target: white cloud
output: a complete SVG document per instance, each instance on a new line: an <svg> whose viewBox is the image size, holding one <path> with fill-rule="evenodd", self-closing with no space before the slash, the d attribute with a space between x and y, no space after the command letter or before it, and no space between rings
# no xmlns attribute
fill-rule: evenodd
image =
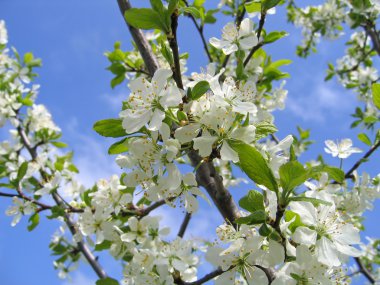
<svg viewBox="0 0 380 285"><path fill-rule="evenodd" d="M127 98L129 93L127 89L124 89L114 94L107 94L109 93L103 94L100 98L100 100L106 104L110 109L111 111L115 112L119 112L121 109L122 105L122 101L125 101Z"/></svg>
<svg viewBox="0 0 380 285"><path fill-rule="evenodd" d="M323 82L312 84L307 89L308 93L303 90L301 94L294 91L292 91L289 95L286 103L288 111L306 121L312 121L320 123L326 122L326 118L336 117L344 113L348 113L353 109L354 103L354 97L348 92L343 92L334 87L332 87Z"/></svg>
<svg viewBox="0 0 380 285"><path fill-rule="evenodd" d="M85 275L81 272L80 271L76 271L76 272L72 274L72 278L63 282L62 285L94 285L96 281L96 280L93 279Z"/></svg>

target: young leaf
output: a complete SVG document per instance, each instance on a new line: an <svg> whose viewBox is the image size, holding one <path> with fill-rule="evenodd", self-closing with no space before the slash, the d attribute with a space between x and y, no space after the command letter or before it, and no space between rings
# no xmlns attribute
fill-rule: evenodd
<svg viewBox="0 0 380 285"><path fill-rule="evenodd" d="M373 84L372 85L372 92L374 105L380 110L380 85L379 83L375 83Z"/></svg>
<svg viewBox="0 0 380 285"><path fill-rule="evenodd" d="M249 215L250 216L242 217L236 219L236 223L239 224L249 224L247 225L260 224L265 223L267 216L265 212L266 211L261 210L260 211L256 211Z"/></svg>
<svg viewBox="0 0 380 285"><path fill-rule="evenodd" d="M133 26L133 27L146 30L155 29L163 30L165 33L167 30L165 24L161 22L160 14L152 9L144 8L131 8L125 12L124 16L129 25Z"/></svg>
<svg viewBox="0 0 380 285"><path fill-rule="evenodd" d="M54 141L50 143L53 144L55 147L60 148L66 148L68 145L66 143L57 141Z"/></svg>
<svg viewBox="0 0 380 285"><path fill-rule="evenodd" d="M247 3L245 4L245 8L248 13L258 13L256 12L260 13L261 11L261 5L260 1L252 1L254 2Z"/></svg>
<svg viewBox="0 0 380 285"><path fill-rule="evenodd" d="M96 285L119 285L119 282L116 280L112 278L108 277L106 278L100 279L96 281Z"/></svg>
<svg viewBox="0 0 380 285"><path fill-rule="evenodd" d="M198 18L198 20L201 16L200 12L199 11L196 7L184 7L180 9L180 12L183 13L187 13L191 14L194 18Z"/></svg>
<svg viewBox="0 0 380 285"><path fill-rule="evenodd" d="M108 154L112 155L117 154L118 154L129 151L128 150L127 142L129 138L130 137L127 137L111 145L108 150Z"/></svg>
<svg viewBox="0 0 380 285"><path fill-rule="evenodd" d="M228 142L231 147L238 153L239 159L239 165L242 170L257 184L262 185L266 187L270 190L278 193L278 185L274 175L268 164L261 154L257 149L252 146L240 141L234 141L230 140Z"/></svg>
<svg viewBox="0 0 380 285"><path fill-rule="evenodd" d="M281 0L263 0L262 2L264 3L262 4L264 9L267 10L268 10L274 7L279 4Z"/></svg>
<svg viewBox="0 0 380 285"><path fill-rule="evenodd" d="M208 82L206 81L200 81L194 86L191 93L192 95L192 100L196 100L198 99L207 92L210 88L210 86Z"/></svg>
<svg viewBox="0 0 380 285"><path fill-rule="evenodd" d="M314 206L318 206L320 204L331 206L333 204L327 201L315 198L302 196L295 196L288 199L291 201L298 201L309 202L313 204Z"/></svg>
<svg viewBox="0 0 380 285"><path fill-rule="evenodd" d="M320 174L318 173L324 172L328 173L329 177L334 180L340 183L341 183L344 181L345 177L345 173L341 169L334 167L322 164L322 165L315 166L309 169L308 170L308 177L314 177L315 174Z"/></svg>
<svg viewBox="0 0 380 285"><path fill-rule="evenodd" d="M248 191L248 195L243 197L239 202L240 207L252 213L259 210L265 210L264 203L264 199L262 193L259 192L255 190Z"/></svg>
<svg viewBox="0 0 380 285"><path fill-rule="evenodd" d="M98 121L94 124L93 128L96 132L102 136L109 137L115 137L113 138L120 137L128 135L127 134L123 128L122 125L122 120L120 119L107 119Z"/></svg>
<svg viewBox="0 0 380 285"><path fill-rule="evenodd" d="M281 165L281 166L279 170L280 178L280 182L285 192L287 192L291 191L298 186L304 182L308 178L307 173L302 164L297 161L291 161Z"/></svg>
<svg viewBox="0 0 380 285"><path fill-rule="evenodd" d="M358 134L358 139L369 146L373 145L372 144L370 139L365 133L362 133Z"/></svg>
<svg viewBox="0 0 380 285"><path fill-rule="evenodd" d="M275 31L270 33L265 36L264 43L271 43L276 41L288 35L288 33L284 31L278 32L280 31Z"/></svg>
<svg viewBox="0 0 380 285"><path fill-rule="evenodd" d="M39 215L38 213L34 213L29 219L29 224L27 228L29 232L30 231L31 231L36 228L36 227L39 223Z"/></svg>
<svg viewBox="0 0 380 285"><path fill-rule="evenodd" d="M27 171L28 167L28 162L23 162L20 166L17 173L17 180L18 182L21 181L21 180L25 175Z"/></svg>

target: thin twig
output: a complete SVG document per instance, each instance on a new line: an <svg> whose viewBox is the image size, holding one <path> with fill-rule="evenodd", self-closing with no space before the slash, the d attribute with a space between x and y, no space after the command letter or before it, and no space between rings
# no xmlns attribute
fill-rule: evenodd
<svg viewBox="0 0 380 285"><path fill-rule="evenodd" d="M184 235L189 224L190 220L192 216L192 214L187 212L185 215L184 219L181 225L178 233L177 236L183 238Z"/></svg>
<svg viewBox="0 0 380 285"><path fill-rule="evenodd" d="M178 15L178 10L175 10L171 16L171 32L167 34L167 38L171 49L173 54L173 64L171 68L173 72L173 77L179 89L184 89L182 80L180 64L179 51L177 40Z"/></svg>
<svg viewBox="0 0 380 285"><path fill-rule="evenodd" d="M257 34L258 44L253 47L247 57L244 62L244 67L248 64L250 60L256 51L261 48L264 44L264 43L262 40L260 43L260 38L265 22L266 15L266 11L262 11L259 23L259 28L258 26Z"/></svg>
<svg viewBox="0 0 380 285"><path fill-rule="evenodd" d="M376 149L380 147L380 139L376 144L371 147L364 155L364 156L357 161L351 168L350 170L346 172L345 177L346 179L351 178L352 178L352 174L366 159L372 155L372 153L376 151Z"/></svg>
<svg viewBox="0 0 380 285"><path fill-rule="evenodd" d="M83 255L95 272L99 278L104 279L102 278L107 278L107 274L99 263L96 258L88 247L83 241L79 241L77 244L78 249ZM22 123L20 119L19 120L20 123L17 130L22 142L25 147L29 152L33 160L37 159L37 149L32 147L26 133L22 127ZM77 231L75 227L75 222L71 219L70 214L65 212L64 217L67 225L72 235L76 235ZM53 192L52 196L55 201L57 205L63 208L66 208L64 203L60 197L57 193ZM46 181L47 174L42 170L40 170L41 175Z"/></svg>
<svg viewBox="0 0 380 285"><path fill-rule="evenodd" d="M187 13L187 14L191 19L195 26L201 38L203 45L205 51L208 57L210 63L214 61L213 60L209 50L207 42L204 35L203 30L204 26L199 25L194 17L191 13ZM187 5L185 6L189 6L188 2L185 0L184 3Z"/></svg>
<svg viewBox="0 0 380 285"><path fill-rule="evenodd" d="M364 265L360 259L359 257L355 257L355 260L359 267L360 271L367 279L371 284L375 284L375 279Z"/></svg>

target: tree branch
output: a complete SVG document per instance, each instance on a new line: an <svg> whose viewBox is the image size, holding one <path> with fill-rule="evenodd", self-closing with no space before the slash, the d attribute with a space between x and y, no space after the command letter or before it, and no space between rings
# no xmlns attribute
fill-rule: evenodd
<svg viewBox="0 0 380 285"><path fill-rule="evenodd" d="M240 216L238 208L229 191L223 186L222 177L218 175L211 161L207 163L204 163L197 169L196 174L198 184L206 189L209 194L223 217L231 223L234 224L235 219ZM141 54L149 54L149 56L142 56L147 67L152 58L156 61L151 49L137 42L140 41L147 42L144 35L136 29L130 28L131 32L138 33L142 36L134 39ZM199 165L202 159L196 151L190 151L189 156L193 166ZM118 0L119 6L126 3L129 5L124 5L123 13L131 7L128 0ZM152 76L157 69L153 68L149 71Z"/></svg>
<svg viewBox="0 0 380 285"><path fill-rule="evenodd" d="M224 187L222 178L217 172L212 162L202 162L202 159L197 152L193 150L188 155L194 167L199 166L196 172L196 178L199 185L205 188L212 199L214 203L225 220L234 225L235 225L235 220L240 216L238 207L232 197L228 190Z"/></svg>
<svg viewBox="0 0 380 285"><path fill-rule="evenodd" d="M142 31L131 26L127 23L124 17L125 12L129 9L131 8L131 6L129 2L129 0L117 0L119 7L121 13L126 23L133 38L142 57L145 63L147 69L151 75L152 77L154 73L159 67L159 65L157 60L154 56L151 48Z"/></svg>
<svg viewBox="0 0 380 285"><path fill-rule="evenodd" d="M355 170L359 168L359 167L365 160L366 159L372 155L372 153L376 151L376 149L380 147L380 139L376 144L371 147L364 155L364 156L357 161L345 175L345 179L352 178L352 174Z"/></svg>
<svg viewBox="0 0 380 285"><path fill-rule="evenodd" d="M378 32L377 32L373 23L366 23L364 26L365 32L368 34L372 41L373 45L373 47L379 56L380 56L380 41Z"/></svg>
<svg viewBox="0 0 380 285"><path fill-rule="evenodd" d="M77 244L78 249L83 255L95 272L100 279L107 278L107 274L98 262L96 257L92 253L88 246L83 241L79 241ZM30 154L33 160L37 160L37 152L36 148L32 147L28 138L24 130L20 120L20 125L16 128L23 144ZM64 217L67 225L72 235L76 235L77 231L75 227L75 222L71 219L70 214L65 212ZM53 192L52 196L57 205L63 208L66 208L64 202L57 193ZM45 172L41 170L41 175L44 179L48 178Z"/></svg>

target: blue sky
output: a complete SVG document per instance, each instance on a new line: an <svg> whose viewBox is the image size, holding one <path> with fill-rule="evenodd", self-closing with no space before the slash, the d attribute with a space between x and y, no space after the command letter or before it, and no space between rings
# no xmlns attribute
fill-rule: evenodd
<svg viewBox="0 0 380 285"><path fill-rule="evenodd" d="M115 41L121 41L123 48L131 47L130 36L118 9L116 1L92 0L75 1L35 0L0 0L0 19L5 19L8 30L10 43L22 53L30 51L43 60L43 67L38 70L39 76L36 83L42 84L38 102L46 105L63 131L63 140L68 143L75 153L75 161L81 172L80 178L85 184L90 185L99 178L108 176L119 171L112 157L107 156L107 148L112 141L100 137L92 131L92 124L99 119L117 117L121 100L127 98L128 92L125 86L118 87L113 91L110 87L111 74L105 70L108 64L103 52L111 50ZM355 94L344 90L334 79L326 84L323 80L328 63L343 55L344 49L344 41L326 42L319 46L319 53L306 60L295 57L295 46L300 40L300 31L287 24L284 11L280 8L276 16L269 16L265 27L269 32L276 29L290 31L290 36L267 48L275 59L289 58L293 60L293 64L285 68L292 76L285 85L289 92L286 110L275 113L280 139L295 131L297 125L312 129L312 139L316 141L308 154L301 157L304 161L314 158L323 151L323 142L327 139L355 138L359 130L349 130L350 116L356 103ZM63 285L69 284L57 278L57 274L52 265L53 258L48 248L49 241L58 224L42 218L40 226L33 233L27 233L25 220L15 228L10 227L11 219L3 215L0 219L0 254L1 278L2 284L13 285L38 285L42 284ZM190 51L189 71L199 71L199 67L207 64L197 33L187 18L180 21L179 34L180 51ZM191 223L189 235L197 236L222 222L216 211L209 215L205 205ZM87 266L82 264L78 272L73 274L74 284L82 285L93 284L96 277ZM379 206L372 212L368 212L366 224L369 236L378 237L380 232L376 225ZM112 276L120 276L120 267L109 259L101 257L101 261ZM379 154L375 154L371 162L367 163L362 169L373 175L377 174ZM220 29L227 20L223 18L220 23L206 28L206 37L220 36ZM231 190L237 197L242 195L247 186ZM0 213L4 212L10 201L3 199L0 205ZM360 155L355 155L345 162L346 170ZM176 224L172 214L164 219L164 223ZM325 155L328 161L337 166L340 161L330 159ZM366 146L354 139L356 145L364 150ZM161 214L166 215L170 210L161 210ZM148 0L140 0L132 2L148 3ZM207 0L211 4L217 4L217 0ZM314 1L303 1L307 4Z"/></svg>

